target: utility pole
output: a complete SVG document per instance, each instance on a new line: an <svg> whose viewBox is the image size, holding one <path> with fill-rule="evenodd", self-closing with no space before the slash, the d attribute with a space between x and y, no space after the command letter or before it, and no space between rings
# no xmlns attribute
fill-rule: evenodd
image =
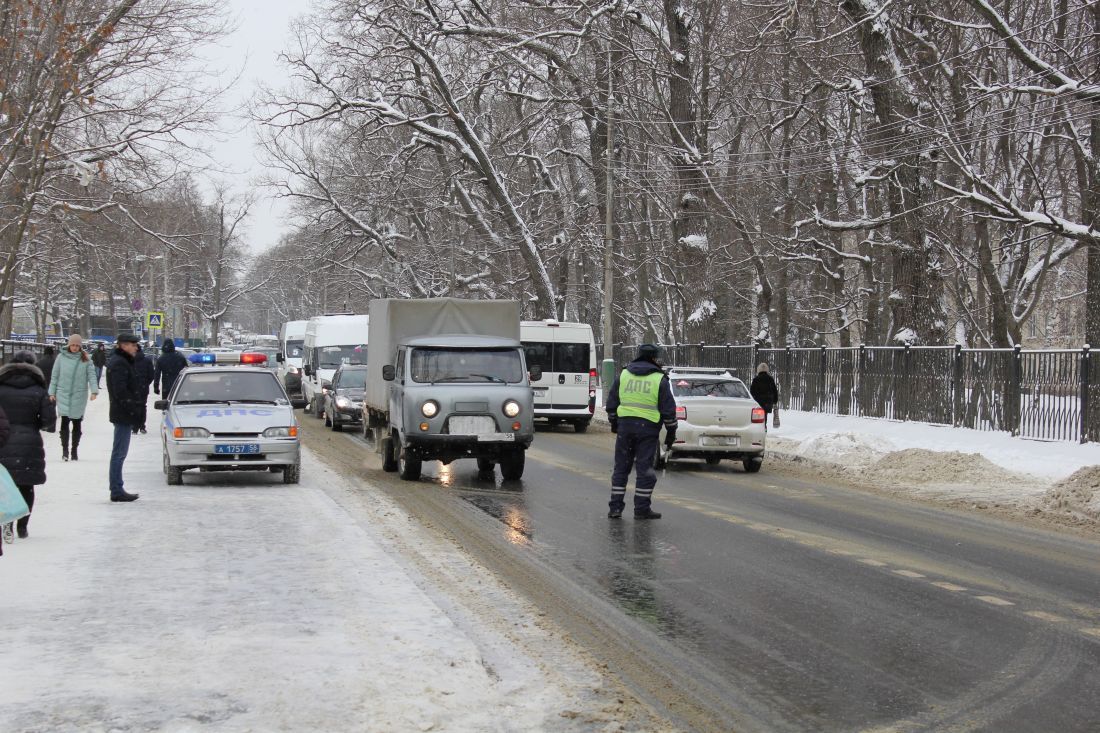
<svg viewBox="0 0 1100 733"><path fill-rule="evenodd" d="M603 356L604 360L612 358L612 345L614 341L612 304L614 295L613 261L614 205L613 195L614 175L613 160L614 150L613 119L613 42L613 33L610 33L608 43L607 66L606 142L605 157L605 209L603 281ZM609 24L615 22L609 18Z"/></svg>

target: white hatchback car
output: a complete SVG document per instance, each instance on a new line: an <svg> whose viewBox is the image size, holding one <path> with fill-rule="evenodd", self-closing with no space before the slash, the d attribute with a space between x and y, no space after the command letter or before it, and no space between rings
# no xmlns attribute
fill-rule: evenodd
<svg viewBox="0 0 1100 733"><path fill-rule="evenodd" d="M662 448L656 460L657 467L662 469L669 459L702 458L710 465L717 465L722 459L741 460L747 472L754 473L760 470L764 456L766 439L766 413L751 396L745 384L722 369L682 367L666 368L676 403L678 425L675 441L671 449Z"/></svg>

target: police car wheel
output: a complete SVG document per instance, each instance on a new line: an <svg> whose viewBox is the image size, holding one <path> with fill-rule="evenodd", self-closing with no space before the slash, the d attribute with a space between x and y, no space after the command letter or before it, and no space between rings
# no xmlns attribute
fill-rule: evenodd
<svg viewBox="0 0 1100 733"><path fill-rule="evenodd" d="M762 459L745 459L743 463L745 471L749 473L755 473L759 472L762 466Z"/></svg>
<svg viewBox="0 0 1100 733"><path fill-rule="evenodd" d="M182 468L171 465L167 452L163 453L163 469L166 476L166 483L169 485L182 485Z"/></svg>
<svg viewBox="0 0 1100 733"><path fill-rule="evenodd" d="M662 451L659 447L654 456L654 469L661 470L666 468L668 463L667 458L663 455Z"/></svg>
<svg viewBox="0 0 1100 733"><path fill-rule="evenodd" d="M411 481L419 480L422 470L422 460L416 456L410 455L408 451L399 448L400 453L398 459L400 477L404 480Z"/></svg>
<svg viewBox="0 0 1100 733"><path fill-rule="evenodd" d="M298 484L300 480L300 463L286 466L283 469L283 484Z"/></svg>

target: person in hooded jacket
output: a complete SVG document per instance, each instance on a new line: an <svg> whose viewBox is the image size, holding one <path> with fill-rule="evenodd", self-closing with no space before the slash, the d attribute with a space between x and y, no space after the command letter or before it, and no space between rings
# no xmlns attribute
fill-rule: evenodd
<svg viewBox="0 0 1100 733"><path fill-rule="evenodd" d="M45 346L43 353L40 357L36 357L35 365L42 372L46 382L46 387L49 387L52 377L53 367L55 363L55 350L53 346Z"/></svg>
<svg viewBox="0 0 1100 733"><path fill-rule="evenodd" d="M677 425L676 406L669 381L660 364L661 352L659 346L644 344L639 347L636 358L616 377L609 390L606 408L612 431L617 434L615 450L615 465L611 480L612 485L608 518L620 518L625 507L626 486L631 469L635 471L634 519L659 519L662 515L651 508L652 493L657 481L654 459L659 446L659 437L662 424L666 430L665 444L671 446L675 440Z"/></svg>
<svg viewBox="0 0 1100 733"><path fill-rule="evenodd" d="M6 415L1 407L0 410L0 450L5 445L10 435L10 425ZM2 528L3 536L0 542L0 556L3 556L3 546L4 542L12 542L14 538L14 533L11 524L7 524Z"/></svg>
<svg viewBox="0 0 1100 733"><path fill-rule="evenodd" d="M68 339L67 347L56 359L53 370L53 375L48 388L51 400L55 402L58 414L61 418L60 435L63 462L70 460L70 423L72 428L71 460L78 460L78 449L82 434L82 422L89 399L95 400L99 390L93 363L82 347L82 337L74 333Z"/></svg>
<svg viewBox="0 0 1100 733"><path fill-rule="evenodd" d="M750 394L766 412L769 416L779 400L777 384L769 372L768 363L760 363L757 368L757 373L750 385Z"/></svg>
<svg viewBox="0 0 1100 733"><path fill-rule="evenodd" d="M46 482L45 450L40 431L54 432L56 425L55 407L48 395L45 376L35 364L35 356L28 351L20 351L13 356L12 363L0 367L0 407L6 415L10 426L9 438L0 450L0 460L19 489L29 509L33 510L35 487ZM16 523L19 537L27 538L30 515L20 518Z"/></svg>
<svg viewBox="0 0 1100 733"><path fill-rule="evenodd" d="M168 396L179 374L188 364L187 359L177 351L174 342L170 339L165 339L161 349L162 353L155 366L152 384L154 393Z"/></svg>
<svg viewBox="0 0 1100 733"><path fill-rule="evenodd" d="M133 428L133 434L146 433L147 409L148 396L155 377L155 359L146 355L140 344L134 360L135 369L143 384L144 397L142 402L141 423Z"/></svg>
<svg viewBox="0 0 1100 733"><path fill-rule="evenodd" d="M97 387L100 386L103 370L107 363L108 354L103 343L98 343L91 357L96 373Z"/></svg>

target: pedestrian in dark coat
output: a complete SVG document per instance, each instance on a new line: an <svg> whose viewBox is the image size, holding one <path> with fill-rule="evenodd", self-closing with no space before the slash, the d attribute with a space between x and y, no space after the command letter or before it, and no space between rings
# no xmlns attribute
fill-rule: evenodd
<svg viewBox="0 0 1100 733"><path fill-rule="evenodd" d="M674 444L677 428L676 405L669 381L661 366L661 348L650 343L639 346L636 359L616 377L609 390L606 409L612 432L616 433L615 464L611 479L611 495L608 518L619 519L625 506L625 494L631 468L635 472L634 519L660 519L662 514L651 509L652 494L657 482L654 460L659 447L659 438L662 424L666 431L665 443L669 448Z"/></svg>
<svg viewBox="0 0 1100 733"><path fill-rule="evenodd" d="M166 339L162 346L162 353L155 366L153 382L153 392L168 396L179 374L188 364L187 359L176 350L176 346L172 340Z"/></svg>
<svg viewBox="0 0 1100 733"><path fill-rule="evenodd" d="M155 358L147 356L144 351L139 345L138 351L135 357L134 363L136 370L142 381L144 397L142 403L142 415L140 425L134 427L133 433L146 433L147 405L148 397L151 386L154 382L156 369L155 364Z"/></svg>
<svg viewBox="0 0 1100 733"><path fill-rule="evenodd" d="M96 370L97 389L101 385L103 369L106 367L108 356L103 343L99 343L92 355L92 362Z"/></svg>
<svg viewBox="0 0 1100 733"><path fill-rule="evenodd" d="M123 481L123 466L127 456L132 432L144 421L147 387L135 368L135 357L138 352L138 338L131 334L120 334L118 340L107 367L107 389L110 402L109 418L114 427L114 434L110 464L109 483L112 502L130 502L138 499L138 494L125 492Z"/></svg>
<svg viewBox="0 0 1100 733"><path fill-rule="evenodd" d="M10 427L9 422L2 408L0 408L0 450L6 443L10 434ZM7 525L4 529L4 535L3 541L0 541L0 556L3 556L3 547L4 541L11 541L8 535L11 531L11 525Z"/></svg>
<svg viewBox="0 0 1100 733"><path fill-rule="evenodd" d="M53 346L46 346L41 357L36 357L35 364L42 373L45 379L47 390L51 384L53 367L56 359L56 352Z"/></svg>
<svg viewBox="0 0 1100 733"><path fill-rule="evenodd" d="M0 461L8 471L30 509L34 509L35 487L46 482L45 449L40 431L54 432L56 425L55 408L48 395L45 376L35 364L35 356L26 350L15 353L11 363L0 368L0 407L6 415L10 428L9 438L0 450ZM22 538L28 537L29 515L17 520L18 535Z"/></svg>
<svg viewBox="0 0 1100 733"><path fill-rule="evenodd" d="M770 375L767 363L761 363L757 369L757 373L750 384L750 394L769 415L779 401L778 389L774 378Z"/></svg>

